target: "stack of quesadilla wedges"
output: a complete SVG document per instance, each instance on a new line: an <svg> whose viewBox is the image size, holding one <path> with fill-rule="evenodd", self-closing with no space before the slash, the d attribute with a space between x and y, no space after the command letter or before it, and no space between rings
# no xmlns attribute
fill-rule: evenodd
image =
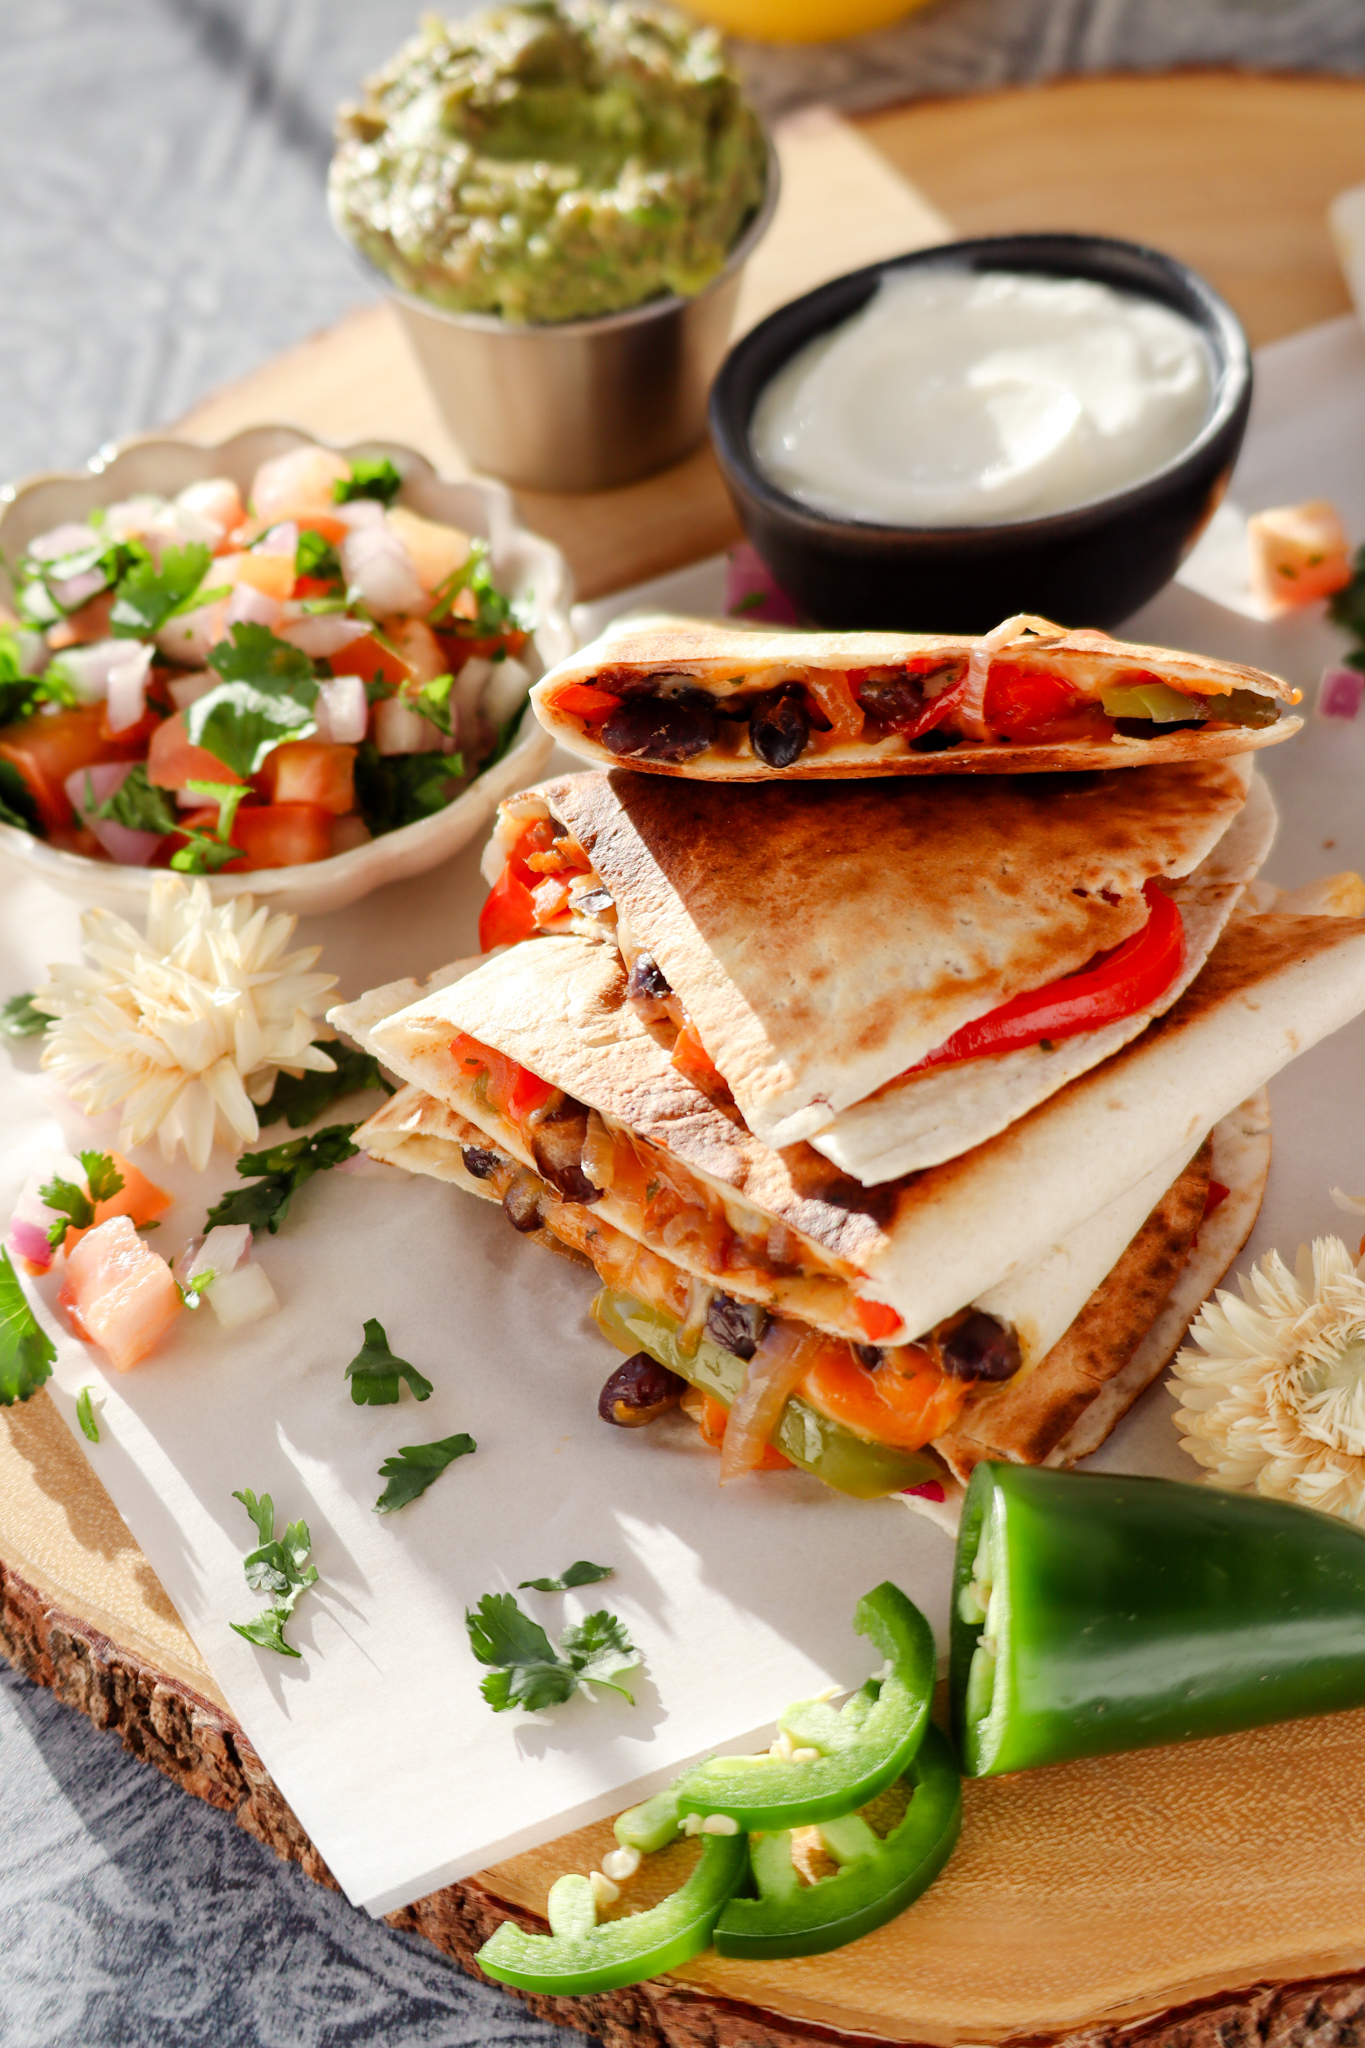
<svg viewBox="0 0 1365 2048"><path fill-rule="evenodd" d="M1093 1450L1170 1358L1195 1310L1247 1239L1269 1168L1268 1078L1365 1007L1365 917L1365 886L1346 882L1318 903L1266 909L1275 894L1254 880L1274 836L1274 806L1245 746L1265 729L1225 726L1223 753L1208 729L1168 735L1198 745L1125 774L1052 772L889 781L820 774L753 783L592 771L550 781L505 802L487 856L486 958L374 992L331 1015L407 1085L356 1134L368 1153L500 1202L515 1228L588 1261L603 1284L592 1313L627 1359L599 1397L606 1420L643 1423L679 1402L720 1452L722 1479L770 1463L795 1464L853 1495L900 1494L940 1515L981 1457L1069 1463ZM846 671L859 671L869 636L838 636Z"/></svg>

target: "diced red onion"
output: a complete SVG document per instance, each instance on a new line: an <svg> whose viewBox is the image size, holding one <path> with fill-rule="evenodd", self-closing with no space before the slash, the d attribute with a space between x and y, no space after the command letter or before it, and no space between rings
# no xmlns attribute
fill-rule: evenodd
<svg viewBox="0 0 1365 2048"><path fill-rule="evenodd" d="M371 629L367 623L339 614L317 614L285 619L276 629L278 635L314 659L330 658L358 639L367 635Z"/></svg>
<svg viewBox="0 0 1365 2048"><path fill-rule="evenodd" d="M223 679L211 670L200 670L173 679L167 684L168 693L178 710L184 710L220 684Z"/></svg>
<svg viewBox="0 0 1365 2048"><path fill-rule="evenodd" d="M341 544L340 556L347 583L377 618L424 611L431 602L418 577L410 554L399 538L383 524L351 530Z"/></svg>
<svg viewBox="0 0 1365 2048"><path fill-rule="evenodd" d="M920 1497L932 1502L942 1503L946 1497L944 1486L939 1481L929 1481L901 1489L902 1494L910 1496Z"/></svg>
<svg viewBox="0 0 1365 2048"><path fill-rule="evenodd" d="M110 667L108 682L107 724L111 733L123 732L139 723L145 712L145 694L154 652L150 643L124 640L121 644L125 651L124 658Z"/></svg>
<svg viewBox="0 0 1365 2048"><path fill-rule="evenodd" d="M70 611L78 609L87 601L105 588L107 580L103 571L97 566L74 576L56 581L50 587L55 601L65 610Z"/></svg>
<svg viewBox="0 0 1365 2048"><path fill-rule="evenodd" d="M253 552L265 555L283 555L293 559L297 554L300 529L296 521L285 521L273 527L255 544Z"/></svg>
<svg viewBox="0 0 1365 2048"><path fill-rule="evenodd" d="M377 751L381 756L433 751L438 748L443 736L438 727L415 711L400 696L379 700L373 708L373 735Z"/></svg>
<svg viewBox="0 0 1365 2048"><path fill-rule="evenodd" d="M164 513L166 501L158 495L146 493L116 503L106 509L103 532L107 539L122 541L142 536L159 514Z"/></svg>
<svg viewBox="0 0 1365 2048"><path fill-rule="evenodd" d="M190 667L202 667L214 645L224 637L223 621L226 604L222 599L202 605L169 621L155 636L157 647L173 660ZM216 587L215 568L209 571L212 587Z"/></svg>
<svg viewBox="0 0 1365 2048"><path fill-rule="evenodd" d="M384 522L384 508L376 499L362 498L331 507L331 515L353 531L368 527L382 526Z"/></svg>
<svg viewBox="0 0 1365 2048"><path fill-rule="evenodd" d="M34 539L28 544L27 553L35 560L52 561L101 544L101 537L95 529L83 523L67 522Z"/></svg>
<svg viewBox="0 0 1365 2048"><path fill-rule="evenodd" d="M364 681L356 675L321 681L314 714L319 739L342 744L359 744L366 736L369 710Z"/></svg>
<svg viewBox="0 0 1365 2048"><path fill-rule="evenodd" d="M224 534L233 532L244 520L245 514L238 487L234 481L225 477L204 479L188 486L177 495L175 501L177 506L217 525Z"/></svg>
<svg viewBox="0 0 1365 2048"><path fill-rule="evenodd" d="M93 812L123 785L134 763L102 763L73 771L65 780L64 787L69 801L112 860L122 865L146 866L160 844L160 835L130 828L111 819L98 818Z"/></svg>
<svg viewBox="0 0 1365 2048"><path fill-rule="evenodd" d="M131 643L125 639L109 638L64 650L54 659L53 672L68 681L82 702L95 702L107 697L111 673L127 660Z"/></svg>
<svg viewBox="0 0 1365 2048"><path fill-rule="evenodd" d="M746 1369L744 1381L729 1413L722 1447L720 1484L758 1467L789 1396L805 1375L824 1340L819 1332L774 1318Z"/></svg>
<svg viewBox="0 0 1365 2048"><path fill-rule="evenodd" d="M258 589L252 584L243 581L236 583L226 604L224 627L228 628L237 623L255 623L274 629L281 619L282 605L280 600Z"/></svg>
<svg viewBox="0 0 1365 2048"><path fill-rule="evenodd" d="M88 808L93 809L102 804L124 783L134 764L130 762L97 763L72 771L65 779L63 786L66 795L74 810L84 819Z"/></svg>
<svg viewBox="0 0 1365 2048"><path fill-rule="evenodd" d="M510 657L492 665L492 675L481 699L481 710L493 726L500 727L525 701L530 689L532 680L529 670L516 660Z"/></svg>
<svg viewBox="0 0 1365 2048"><path fill-rule="evenodd" d="M45 1232L39 1225L16 1215L10 1223L6 1242L8 1249L40 1270L45 1271L52 1265L54 1254Z"/></svg>
<svg viewBox="0 0 1365 2048"><path fill-rule="evenodd" d="M456 674L450 698L453 727L462 738L473 734L477 723L479 705L492 674L493 665L486 657L474 656L466 660Z"/></svg>

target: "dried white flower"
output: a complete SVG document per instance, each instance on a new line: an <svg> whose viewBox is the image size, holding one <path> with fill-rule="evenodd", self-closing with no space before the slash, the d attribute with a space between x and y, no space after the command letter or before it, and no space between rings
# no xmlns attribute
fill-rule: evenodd
<svg viewBox="0 0 1365 2048"><path fill-rule="evenodd" d="M57 1020L46 1032L42 1063L88 1114L121 1108L120 1142L134 1147L157 1135L163 1158L170 1160L181 1142L196 1170L205 1167L215 1138L234 1151L258 1139L255 1105L267 1102L279 1071L331 1071L335 1062L312 1046L317 1020L336 976L308 973L321 948L284 953L297 919L256 908L248 894L214 904L207 882L165 875L152 884L145 937L109 910L93 909L81 918L87 965L56 965L33 999L36 1008Z"/></svg>
<svg viewBox="0 0 1365 2048"><path fill-rule="evenodd" d="M1175 1417L1185 1451L1209 1470L1211 1483L1295 1502L1365 1524L1365 1258L1358 1263L1342 1240L1328 1236L1300 1249L1293 1274L1276 1251L1265 1255L1240 1282L1243 1300L1221 1288L1196 1319L1189 1332L1195 1347L1179 1351L1170 1388L1184 1404Z"/></svg>

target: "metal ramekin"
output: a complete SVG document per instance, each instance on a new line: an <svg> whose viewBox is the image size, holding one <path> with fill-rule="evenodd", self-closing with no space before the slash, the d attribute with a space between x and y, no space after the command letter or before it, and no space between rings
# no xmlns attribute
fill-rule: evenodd
<svg viewBox="0 0 1365 2048"><path fill-rule="evenodd" d="M443 421L474 468L525 487L561 491L596 490L631 482L680 460L706 437L708 388L727 348L744 263L770 223L780 190L777 158L770 142L765 197L716 278L694 297L665 296L610 316L525 326L487 315L450 313L399 289L342 234L367 276L393 300Z"/></svg>

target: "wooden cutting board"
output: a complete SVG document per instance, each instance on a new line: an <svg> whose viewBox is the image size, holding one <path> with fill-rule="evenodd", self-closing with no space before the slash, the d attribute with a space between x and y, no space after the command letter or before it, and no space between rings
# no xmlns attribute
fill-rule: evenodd
<svg viewBox="0 0 1365 2048"><path fill-rule="evenodd" d="M1115 2043L1354 2043L1365 2015L1365 1827L1355 1792L1365 1779L1365 1712L969 1787L962 1847L944 1877L910 1914L842 1953L760 1968L705 1958L664 1983L541 2010L616 2043L771 2043L859 2035L940 2044L1076 2037L1075 2048ZM782 210L745 278L744 322L837 271L949 235L1036 227L1096 229L1154 241L1197 264L1228 296L1259 343L1347 310L1322 217L1333 192L1365 179L1365 86L1343 81L1187 76L1159 80L1103 79L897 110L849 127L817 113L786 126L779 138L785 180ZM179 1783L327 1882L327 1871L245 1740L154 1574L45 1396L0 1415L0 1649ZM369 306L197 408L180 429L208 441L265 421L286 420L342 442L376 435L411 442L451 472L462 470L385 307ZM734 538L733 519L707 452L658 479L589 498L520 493L523 516L566 548L585 596L598 595L711 553ZM538 1914L553 1876L597 1861L609 1835L603 1826L565 1838L392 1915L466 1962L500 1916Z"/></svg>

